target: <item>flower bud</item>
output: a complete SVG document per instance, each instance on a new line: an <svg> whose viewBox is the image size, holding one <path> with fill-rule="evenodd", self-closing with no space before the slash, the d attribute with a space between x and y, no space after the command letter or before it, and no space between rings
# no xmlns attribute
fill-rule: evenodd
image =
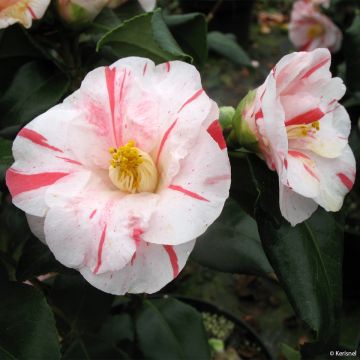
<svg viewBox="0 0 360 360"><path fill-rule="evenodd" d="M235 113L235 109L231 106L222 106L224 107L220 107L219 111L220 109L219 121L223 131L223 132L227 133L226 132L232 129L232 125L233 117Z"/></svg>
<svg viewBox="0 0 360 360"><path fill-rule="evenodd" d="M92 21L108 3L108 0L57 0L57 6L58 12L62 19L67 23L77 25L81 25L86 24Z"/></svg>
<svg viewBox="0 0 360 360"><path fill-rule="evenodd" d="M253 120L254 112L254 107L256 96L256 90L250 90L246 96L241 100L236 110L232 120L233 129L229 137L229 142L233 144L233 146L235 142L239 147L243 147L251 151L258 152L258 138L256 135L256 131L255 124Z"/></svg>

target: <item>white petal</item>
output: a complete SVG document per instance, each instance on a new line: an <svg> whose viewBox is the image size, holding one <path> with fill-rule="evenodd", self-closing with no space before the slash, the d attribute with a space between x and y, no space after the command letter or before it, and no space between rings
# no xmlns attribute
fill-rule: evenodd
<svg viewBox="0 0 360 360"><path fill-rule="evenodd" d="M103 291L117 295L122 295L126 293L153 293L159 290L175 278L185 265L190 253L194 246L195 240L176 246L164 245L159 245L142 242L137 250L135 259L120 271L95 275L87 268L80 269L81 273L88 282Z"/></svg>
<svg viewBox="0 0 360 360"><path fill-rule="evenodd" d="M160 199L156 210L152 217L148 231L143 236L144 240L152 243L177 245L191 240L201 235L214 220L220 215L229 191L230 183L230 167L226 150L221 150L219 146L207 132L203 130L198 138L197 143L192 149L192 153L187 156L181 164L181 169L178 174L173 180L171 185L158 192Z"/></svg>
<svg viewBox="0 0 360 360"><path fill-rule="evenodd" d="M46 244L44 229L44 224L45 218L41 217L34 216L32 215L26 214L26 216L31 232L40 240L45 244Z"/></svg>
<svg viewBox="0 0 360 360"><path fill-rule="evenodd" d="M345 195L350 191L355 180L356 166L354 156L349 146L346 146L342 154L338 158L332 159L324 158L314 155L313 158L316 162L316 164L321 183L319 196L314 199L320 205L328 211L338 211L342 206Z"/></svg>
<svg viewBox="0 0 360 360"><path fill-rule="evenodd" d="M294 226L304 221L309 218L318 207L317 203L312 199L307 198L300 195L295 192L288 187L283 185L280 183L279 189L280 195L279 203L281 212L284 218L289 221L292 226Z"/></svg>
<svg viewBox="0 0 360 360"><path fill-rule="evenodd" d="M156 0L138 0L143 9L147 12L149 12L153 10L155 8L156 4Z"/></svg>

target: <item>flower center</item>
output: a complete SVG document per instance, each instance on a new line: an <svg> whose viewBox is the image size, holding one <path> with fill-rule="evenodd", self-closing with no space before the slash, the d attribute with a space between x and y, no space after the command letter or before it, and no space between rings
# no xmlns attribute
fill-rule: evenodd
<svg viewBox="0 0 360 360"><path fill-rule="evenodd" d="M134 141L129 141L127 144L120 147L118 149L110 148L109 151L112 156L109 168L109 176L113 184L122 191L131 193L150 192L154 192L158 183L158 172L155 164L150 155L136 147Z"/></svg>
<svg viewBox="0 0 360 360"><path fill-rule="evenodd" d="M315 121L309 124L294 125L286 126L287 135L289 140L294 139L301 137L305 137L305 136L313 134L320 130L320 121Z"/></svg>
<svg viewBox="0 0 360 360"><path fill-rule="evenodd" d="M325 32L325 28L320 24L315 24L311 26L310 26L307 33L308 37L308 38L313 39L319 37L321 37Z"/></svg>

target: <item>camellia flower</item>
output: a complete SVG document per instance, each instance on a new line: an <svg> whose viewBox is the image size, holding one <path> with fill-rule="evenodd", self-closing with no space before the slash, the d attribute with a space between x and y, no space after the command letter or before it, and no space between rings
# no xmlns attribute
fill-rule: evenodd
<svg viewBox="0 0 360 360"><path fill-rule="evenodd" d="M48 6L49 6L50 0L0 0L0 29L5 28L13 24L17 23L21 23L25 28L30 28L33 20L40 19L44 14Z"/></svg>
<svg viewBox="0 0 360 360"><path fill-rule="evenodd" d="M148 12L154 10L154 9L156 5L156 0L138 0L139 3L144 10ZM111 8L115 8L129 1L127 0L110 0L108 6Z"/></svg>
<svg viewBox="0 0 360 360"><path fill-rule="evenodd" d="M97 68L86 76L80 88L63 102L38 117L21 130L14 142L13 151L15 162L7 172L6 179L14 204L26 212L30 227L35 234L46 243L59 261L66 266L79 270L90 283L106 292L117 294L147 292L155 292L178 275L184 266L197 238L218 217L228 196L230 181L230 167L225 143L218 120L219 111L216 103L210 100L202 88L199 74L194 66L176 61L155 66L152 61L142 58L131 57L120 60L109 67Z"/></svg>
<svg viewBox="0 0 360 360"><path fill-rule="evenodd" d="M342 41L342 34L340 29L326 16L320 13L312 3L307 1L300 0L295 2L292 10L289 28L289 33L290 39L296 48L302 51L309 51L318 48L327 48L334 53L340 49Z"/></svg>
<svg viewBox="0 0 360 360"><path fill-rule="evenodd" d="M348 140L351 124L345 108L338 103L346 90L340 78L332 78L329 69L331 58L328 49L317 49L311 52L298 52L283 57L268 76L264 84L245 98L239 107L240 117L233 121L241 121L237 124L238 138L246 140L249 148L254 149L264 158L271 169L276 170L279 176L280 200L280 208L283 215L293 226L309 218L319 205L329 211L338 211L342 206L344 197L352 188L355 177L355 161L354 156L348 144Z"/></svg>
<svg viewBox="0 0 360 360"><path fill-rule="evenodd" d="M57 0L57 6L59 15L68 23L81 24L91 22L101 11L108 3L109 0Z"/></svg>

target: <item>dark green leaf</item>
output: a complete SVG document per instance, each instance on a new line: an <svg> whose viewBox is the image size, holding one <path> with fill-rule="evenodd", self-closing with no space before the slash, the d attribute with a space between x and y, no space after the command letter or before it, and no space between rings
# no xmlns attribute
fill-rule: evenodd
<svg viewBox="0 0 360 360"><path fill-rule="evenodd" d="M283 343L281 345L281 350L287 360L301 360L301 353L295 350L289 346Z"/></svg>
<svg viewBox="0 0 360 360"><path fill-rule="evenodd" d="M20 256L21 256L22 250L27 240L31 235L24 212L20 210L11 204L11 199L7 195L1 205L0 210L0 249L12 257L13 260L17 262Z"/></svg>
<svg viewBox="0 0 360 360"><path fill-rule="evenodd" d="M26 63L35 59L45 58L49 58L42 48L35 43L28 32L19 25L15 25L0 31L0 76L1 80L0 87L0 97L9 85L14 75L20 67Z"/></svg>
<svg viewBox="0 0 360 360"><path fill-rule="evenodd" d="M31 286L9 282L0 292L0 358L3 359L59 359L60 355L57 332L53 315L41 292Z"/></svg>
<svg viewBox="0 0 360 360"><path fill-rule="evenodd" d="M62 360L73 360L78 359L85 360L89 359L90 360L115 360L130 360L129 356L125 353L119 349L112 343L108 339L100 337L97 335L91 335L87 334L74 340L65 353Z"/></svg>
<svg viewBox="0 0 360 360"><path fill-rule="evenodd" d="M96 18L92 23L90 27L85 32L90 35L97 41L103 36L110 31L117 27L121 24L120 20L112 9L106 7L102 11Z"/></svg>
<svg viewBox="0 0 360 360"><path fill-rule="evenodd" d="M61 99L69 87L69 81L66 76L51 65L43 62L31 62L22 66L14 78L10 86L0 100L0 111L2 115L2 120L1 127L16 125L22 125L28 122L38 115L47 110Z"/></svg>
<svg viewBox="0 0 360 360"><path fill-rule="evenodd" d="M112 295L99 291L84 280L78 273L74 275L63 275L57 276L49 294L53 304L59 309L62 315L60 320L64 320L66 326L70 326L73 331L78 331L80 330L88 332L98 329L110 311L111 306L113 299Z"/></svg>
<svg viewBox="0 0 360 360"><path fill-rule="evenodd" d="M16 278L21 281L27 280L40 275L44 275L53 272L64 272L67 268L63 267L55 258L47 246L33 236L31 236L26 243L24 247L17 267Z"/></svg>
<svg viewBox="0 0 360 360"><path fill-rule="evenodd" d="M34 44L26 33L21 27L16 25L0 31L0 59L19 57L25 57L38 58L42 55L38 48Z"/></svg>
<svg viewBox="0 0 360 360"><path fill-rule="evenodd" d="M177 42L186 53L192 56L194 62L200 66L203 66L207 59L208 50L207 47L207 25L204 15L199 13L188 13L190 14L176 15L166 17L165 20Z"/></svg>
<svg viewBox="0 0 360 360"><path fill-rule="evenodd" d="M120 58L128 56L140 56L152 59L154 62L159 63L177 59L184 60L192 60L180 48L172 36L163 19L160 10L139 15L129 20L125 21L119 26L102 37L97 45L97 49L102 49L105 45L110 48L115 57Z"/></svg>
<svg viewBox="0 0 360 360"><path fill-rule="evenodd" d="M211 50L223 56L232 62L237 65L243 66L247 66L251 67L251 61L249 57L246 53L233 37L228 34L224 34L217 31L212 31L214 32L209 32L207 37L209 50Z"/></svg>
<svg viewBox="0 0 360 360"><path fill-rule="evenodd" d="M119 314L107 317L99 331L95 332L90 332L89 329L84 329L86 333L77 334L74 340L66 347L63 359L69 359L67 360L78 359L131 359L121 347L129 345L132 348L135 335L134 323L130 315L124 312Z"/></svg>
<svg viewBox="0 0 360 360"><path fill-rule="evenodd" d="M360 86L360 13L354 19L352 24L350 28L346 31L345 36L344 46L346 63L346 83L350 90L354 91L358 91Z"/></svg>
<svg viewBox="0 0 360 360"><path fill-rule="evenodd" d="M8 140L0 138L0 181L3 181L5 177L5 173L7 168L11 165L13 161L12 152L12 142Z"/></svg>
<svg viewBox="0 0 360 360"><path fill-rule="evenodd" d="M261 241L259 237L256 222L248 215L243 211L236 201L229 199L226 203L223 211L221 215L210 227L205 234L198 238L194 249L191 255L194 260L205 266L224 272L259 274L265 274L273 271L262 248Z"/></svg>
<svg viewBox="0 0 360 360"><path fill-rule="evenodd" d="M146 359L162 359L166 360L170 359L174 360L181 359L196 359L203 360L210 358L209 349L205 332L200 314L196 310L190 306L170 298L149 300L144 301L141 309L136 321L136 327L139 343L139 347Z"/></svg>
<svg viewBox="0 0 360 360"><path fill-rule="evenodd" d="M289 224L283 224L277 229L260 208L257 220L260 234L265 251L289 299L297 313L311 328L317 332L319 339L325 343L336 341L339 330L338 326L342 299L342 265L343 243L343 220L341 216L337 217L319 209L310 219L292 228Z"/></svg>

